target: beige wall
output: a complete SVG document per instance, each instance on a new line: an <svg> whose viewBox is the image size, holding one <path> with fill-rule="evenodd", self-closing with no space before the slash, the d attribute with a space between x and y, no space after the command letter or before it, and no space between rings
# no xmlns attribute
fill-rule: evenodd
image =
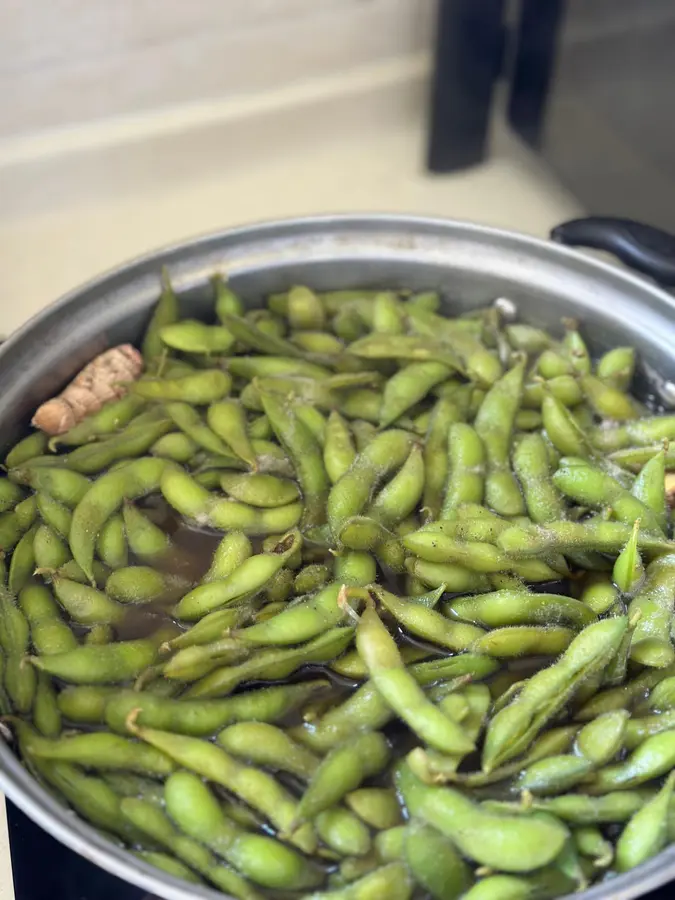
<svg viewBox="0 0 675 900"><path fill-rule="evenodd" d="M113 117L138 114L149 110L267 90L320 75L335 74L373 62L415 54L428 45L434 0L0 0L0 138L25 134Z"/></svg>

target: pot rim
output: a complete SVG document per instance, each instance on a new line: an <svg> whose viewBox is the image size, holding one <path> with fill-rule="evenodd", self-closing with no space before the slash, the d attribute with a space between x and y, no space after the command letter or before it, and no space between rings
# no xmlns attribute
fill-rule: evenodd
<svg viewBox="0 0 675 900"><path fill-rule="evenodd" d="M31 333L37 325L45 325L81 296L121 276L131 276L144 265L178 263L188 247L197 253L204 253L222 243L236 246L288 238L366 230L375 244L379 231L410 232L428 236L475 238L500 243L509 252L520 251L535 260L540 257L556 260L585 277L599 276L608 282L658 302L666 302L675 310L675 302L668 292L639 275L604 260L554 242L525 233L446 218L384 213L362 213L295 217L264 221L202 234L151 250L113 267L69 291L36 313L0 346L0 365ZM27 770L4 741L0 740L0 790L37 824L65 846L112 874L169 900L189 900L194 897L228 900L228 896L216 890L186 883L149 865L104 837L75 813L56 801ZM675 876L675 849L673 845L636 869L569 897L578 900L630 900L662 885Z"/></svg>

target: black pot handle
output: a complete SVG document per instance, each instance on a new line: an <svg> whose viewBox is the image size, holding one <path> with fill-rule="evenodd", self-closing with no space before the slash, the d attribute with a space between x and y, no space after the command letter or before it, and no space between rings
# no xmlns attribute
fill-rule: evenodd
<svg viewBox="0 0 675 900"><path fill-rule="evenodd" d="M552 230L550 236L556 242L570 246L586 247L611 253L626 265L650 277L660 284L666 286L675 286L675 235L649 225L634 220L610 217L593 216L569 221L561 224Z"/></svg>

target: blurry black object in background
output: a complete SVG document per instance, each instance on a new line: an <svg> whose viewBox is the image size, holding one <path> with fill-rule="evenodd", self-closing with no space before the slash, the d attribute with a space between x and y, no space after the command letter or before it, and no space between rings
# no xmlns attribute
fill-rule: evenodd
<svg viewBox="0 0 675 900"><path fill-rule="evenodd" d="M675 4L672 0L515 0L514 4L493 0L439 0L437 56L429 140L429 167L434 171L449 171L482 161L495 80L502 60L507 60L502 70L509 97L507 116L509 124L550 165L552 170L591 213L630 217L675 231L675 120L672 96L675 79Z"/></svg>
<svg viewBox="0 0 675 900"><path fill-rule="evenodd" d="M505 30L503 24L505 0L439 0L438 5L435 45L435 71L432 85L430 133L428 151L428 168L435 172L447 172L473 164L483 159L485 153L489 119L495 82L500 73L505 43Z"/></svg>

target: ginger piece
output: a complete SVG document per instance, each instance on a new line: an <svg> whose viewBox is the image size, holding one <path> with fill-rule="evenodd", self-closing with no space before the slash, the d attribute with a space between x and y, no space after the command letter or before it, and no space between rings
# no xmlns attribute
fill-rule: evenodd
<svg viewBox="0 0 675 900"><path fill-rule="evenodd" d="M32 419L32 425L50 435L62 434L99 409L107 401L121 397L127 390L128 383L137 380L143 369L142 355L130 344L123 344L106 351L87 364L66 388L56 397L51 399L40 406Z"/></svg>

